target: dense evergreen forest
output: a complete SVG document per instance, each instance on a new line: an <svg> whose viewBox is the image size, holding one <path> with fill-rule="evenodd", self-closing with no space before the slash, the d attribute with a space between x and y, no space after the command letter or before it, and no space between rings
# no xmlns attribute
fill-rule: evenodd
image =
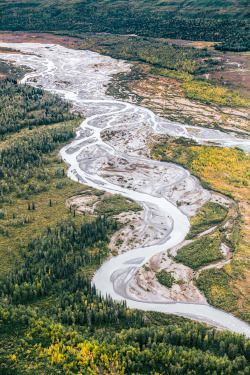
<svg viewBox="0 0 250 375"><path fill-rule="evenodd" d="M58 31L72 34L90 32L107 32L117 34L134 34L162 38L166 38L213 41L223 43L218 45L217 49L236 51L245 51L249 49L249 26L247 22L247 4L244 0L233 4L232 1L220 2L216 6L214 2L204 1L178 1L169 3L160 1L156 4L152 1L91 1L58 2L54 1L26 1L22 2L16 1L2 1L0 5L0 29L15 31L19 30L40 31Z"/></svg>
<svg viewBox="0 0 250 375"><path fill-rule="evenodd" d="M109 298L102 298L91 285L90 278L94 271L109 254L108 245L111 236L121 225L112 215L120 211L114 210L112 199L103 200L98 213L93 216L79 214L65 206L65 198L78 193L79 183L68 183L64 175L64 165L56 155L59 149L74 136L74 130L78 120L68 112L68 105L58 98L28 86L18 86L15 80L8 79L1 86L2 97L8 105L3 106L2 127L4 131L0 145L1 185L0 215L1 225L0 241L7 244L14 224L14 233L20 228L25 233L25 224L30 231L17 242L14 235L9 240L16 246L6 272L1 272L0 323L0 373L4 375L21 374L41 375L46 374L108 374L151 375L194 374L218 375L234 374L243 375L249 373L250 343L244 336L216 330L203 324L174 316L128 309L125 302L118 303ZM21 224L18 220L17 206L31 216L27 223ZM125 202L118 195L115 199L126 212ZM216 220L220 220L225 212L217 212ZM11 131L6 127L4 118L9 122ZM59 197L63 198L62 209L59 203ZM1 251L1 260L7 254ZM43 189L47 189L45 202ZM16 121L10 122L14 113ZM39 220L39 226L35 227L36 220ZM107 204L110 209L106 216ZM101 192L95 192L99 197Z"/></svg>
<svg viewBox="0 0 250 375"><path fill-rule="evenodd" d="M0 83L0 136L2 139L5 134L13 132L17 132L26 127L31 128L35 126L52 124L53 123L57 123L72 119L73 117L69 112L69 103L63 102L56 96L52 96L40 89L35 89L30 86L18 85L16 80L7 79Z"/></svg>
<svg viewBox="0 0 250 375"><path fill-rule="evenodd" d="M49 177L42 167L47 163L45 155L51 152L57 148L59 144L67 141L74 136L74 130L65 126L49 128L40 132L35 132L31 134L27 132L0 149L0 192L3 203L5 199L4 196L14 192L17 197L24 196L27 198L29 194L36 193L40 191L47 190L46 183ZM62 122L73 119L75 117L68 112L69 104L63 102L57 97L29 86L22 85L18 85L16 80L8 78L0 84L0 92L1 96L0 101L0 133L4 141L8 133L18 133L22 129L35 129L39 127ZM34 183L34 176L40 183Z"/></svg>

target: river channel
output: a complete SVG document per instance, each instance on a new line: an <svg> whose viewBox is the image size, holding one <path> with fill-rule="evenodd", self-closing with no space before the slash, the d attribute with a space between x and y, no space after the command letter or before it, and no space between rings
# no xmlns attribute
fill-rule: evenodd
<svg viewBox="0 0 250 375"><path fill-rule="evenodd" d="M164 250L169 249L183 241L190 228L190 218L210 197L210 193L202 188L197 180L185 169L174 164L151 160L147 149L149 141L157 134L194 138L198 143L214 142L221 147L240 147L246 152L250 152L250 141L220 131L190 126L166 121L147 109L114 99L106 94L107 86L113 74L129 71L130 66L127 62L118 60L89 51L67 49L59 45L31 43L0 43L0 45L20 50L23 54L13 53L1 53L0 58L31 68L31 72L26 74L21 83L27 83L51 92L71 102L73 106L73 112L80 113L85 119L77 129L75 139L60 151L60 155L68 165L68 176L75 181L112 193L118 193L135 200L142 205L146 222L156 235L143 239L140 246L107 260L95 273L92 282L103 296L110 295L116 300L127 300L127 307L175 314L201 321L239 333L244 333L250 338L250 326L230 314L206 304L175 302L143 302L130 293L130 283L137 270L154 255ZM106 142L102 135L104 131L116 134L116 143ZM185 202L180 209L177 203L180 198Z"/></svg>

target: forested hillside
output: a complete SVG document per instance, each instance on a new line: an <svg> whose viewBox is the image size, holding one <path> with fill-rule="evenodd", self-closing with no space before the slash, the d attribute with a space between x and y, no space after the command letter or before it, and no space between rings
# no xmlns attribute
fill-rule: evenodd
<svg viewBox="0 0 250 375"><path fill-rule="evenodd" d="M0 30L9 30L54 31L74 34L85 32L108 32L118 34L135 34L148 36L180 39L201 40L224 42L217 48L241 51L249 49L249 27L247 23L247 4L245 0L234 2L228 0L223 2L199 1L147 1L143 0L137 1L106 1L102 0L94 1L73 1L69 2L63 1L24 1L20 2L15 0L11 2L4 0L0 3Z"/></svg>

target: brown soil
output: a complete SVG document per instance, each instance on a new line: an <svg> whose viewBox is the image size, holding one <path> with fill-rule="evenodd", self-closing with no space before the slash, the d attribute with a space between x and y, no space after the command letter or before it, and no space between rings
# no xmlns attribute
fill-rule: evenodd
<svg viewBox="0 0 250 375"><path fill-rule="evenodd" d="M3 31L0 35L0 41L8 43L34 42L46 44L58 44L63 45L69 48L71 47L72 48L76 47L76 44L78 40L77 38L64 36L56 35L45 33L35 33L21 32L7 33L9 32L3 33Z"/></svg>

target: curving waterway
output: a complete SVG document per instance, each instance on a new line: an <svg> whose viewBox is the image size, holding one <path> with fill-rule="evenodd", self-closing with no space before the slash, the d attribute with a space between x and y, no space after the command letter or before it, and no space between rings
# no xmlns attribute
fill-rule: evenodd
<svg viewBox="0 0 250 375"><path fill-rule="evenodd" d="M80 113L86 118L77 129L75 139L60 151L61 156L69 166L68 175L73 180L113 193L119 193L140 203L144 210L144 219L153 232L153 236L146 235L134 249L107 260L95 273L92 282L103 296L110 295L117 300L126 300L128 307L175 314L206 322L250 337L250 326L230 314L206 304L171 302L141 302L130 290L131 280L139 268L149 260L153 255L171 248L182 242L190 228L190 216L210 198L210 193L202 188L194 177L182 167L149 159L147 149L154 136L160 134L193 138L200 143L213 142L222 147L240 147L246 152L250 152L250 141L218 131L175 123L164 120L149 110L117 100L105 94L106 86L114 74L130 70L129 64L89 51L72 50L58 45L49 45L34 43L0 43L1 46L9 47L19 50L25 54L10 53L1 53L0 58L30 67L33 71L25 75L22 81L57 94L73 104L73 111ZM101 135L103 131L114 136L115 142L104 141ZM184 203L180 209L176 203L181 199Z"/></svg>

